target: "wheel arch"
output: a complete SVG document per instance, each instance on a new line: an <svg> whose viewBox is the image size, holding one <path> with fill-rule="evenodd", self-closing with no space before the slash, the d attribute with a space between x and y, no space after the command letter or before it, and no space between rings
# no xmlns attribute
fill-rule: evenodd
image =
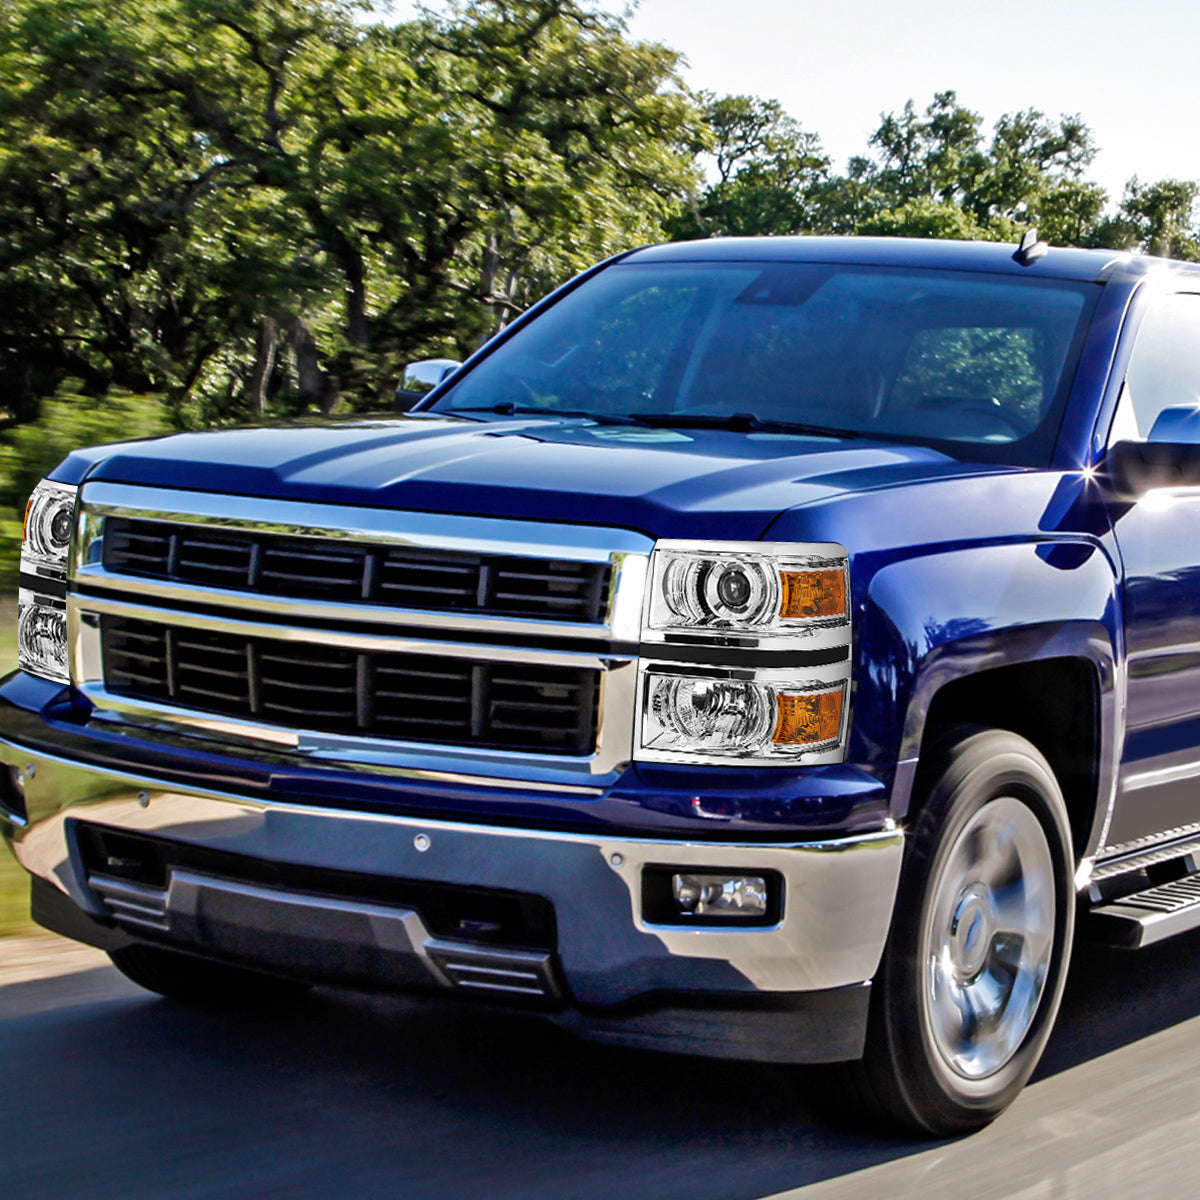
<svg viewBox="0 0 1200 1200"><path fill-rule="evenodd" d="M1006 730L1025 738L1045 757L1060 786L1068 815L1076 864L1089 855L1098 842L1108 810L1107 797L1101 801L1101 672L1096 663L1085 657L1060 656L1027 660L966 674L950 680L935 692L925 714L906 815L909 821L916 819L930 783L925 766L937 756L932 751L952 730L968 725Z"/></svg>
<svg viewBox="0 0 1200 1200"><path fill-rule="evenodd" d="M856 751L869 758L881 753L896 763L890 803L893 818L909 823L918 798L920 765L949 726L968 724L1010 730L1034 744L1054 769L1068 806L1076 864L1095 853L1110 815L1115 772L1115 750L1122 738L1120 653L1120 598L1110 560L1093 545L1077 543L1026 543L945 551L889 564L871 578L863 606L855 705Z"/></svg>

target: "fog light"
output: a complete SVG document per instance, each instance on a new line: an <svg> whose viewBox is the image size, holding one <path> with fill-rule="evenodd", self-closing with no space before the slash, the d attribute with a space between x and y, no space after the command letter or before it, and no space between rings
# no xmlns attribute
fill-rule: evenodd
<svg viewBox="0 0 1200 1200"><path fill-rule="evenodd" d="M703 916L764 917L768 910L768 896L766 879L761 876L723 875L718 874L675 874L672 879L672 892L680 914Z"/></svg>

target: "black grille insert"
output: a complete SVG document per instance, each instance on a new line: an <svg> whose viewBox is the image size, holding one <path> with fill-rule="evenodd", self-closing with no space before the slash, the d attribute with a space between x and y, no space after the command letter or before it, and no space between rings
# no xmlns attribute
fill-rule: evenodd
<svg viewBox="0 0 1200 1200"><path fill-rule="evenodd" d="M240 635L106 615L100 619L105 686L111 694L166 702L207 712L319 732L351 733L424 742L479 746L571 755L590 754L595 742L599 672L589 669L502 663L430 655L372 651Z"/></svg>
<svg viewBox="0 0 1200 1200"><path fill-rule="evenodd" d="M103 566L116 573L282 597L377 604L426 610L501 615L594 624L605 617L611 573L609 564L424 550L369 544L332 537L283 537L197 525L109 516L104 529Z"/></svg>

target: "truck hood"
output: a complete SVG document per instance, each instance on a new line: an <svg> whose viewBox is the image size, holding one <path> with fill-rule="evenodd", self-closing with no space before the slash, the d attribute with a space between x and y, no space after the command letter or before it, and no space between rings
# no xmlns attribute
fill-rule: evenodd
<svg viewBox="0 0 1200 1200"><path fill-rule="evenodd" d="M782 510L833 498L851 488L858 492L940 478L995 472L997 468L963 464L923 447L775 433L661 429L596 424L578 419L521 419L485 420L416 415L383 421L257 428L182 435L79 452L54 472L64 483L91 479L167 488L347 505L623 527L658 537L709 537L758 539Z"/></svg>

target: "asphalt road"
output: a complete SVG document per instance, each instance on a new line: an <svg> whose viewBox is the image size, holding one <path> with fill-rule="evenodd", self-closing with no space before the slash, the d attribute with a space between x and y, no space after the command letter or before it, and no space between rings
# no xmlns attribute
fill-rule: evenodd
<svg viewBox="0 0 1200 1200"><path fill-rule="evenodd" d="M867 1135L823 1117L813 1099L821 1078L810 1072L715 1063L589 1046L528 1018L321 990L290 1010L196 1011L151 997L125 981L96 953L52 938L0 939L0 1198L100 1197L124 1200L405 1198L758 1200L768 1197L955 1197L959 1200L1165 1197L1194 1194L1200 1179L1200 940L1199 934L1136 955L1077 953L1063 1015L1040 1072L1011 1111L985 1132L953 1142L921 1143Z"/></svg>

